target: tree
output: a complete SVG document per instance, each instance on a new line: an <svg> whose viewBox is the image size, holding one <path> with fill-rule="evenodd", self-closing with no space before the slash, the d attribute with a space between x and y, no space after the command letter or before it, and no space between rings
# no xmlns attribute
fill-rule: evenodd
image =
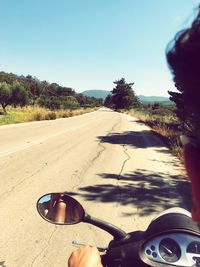
<svg viewBox="0 0 200 267"><path fill-rule="evenodd" d="M12 95L11 85L6 83L7 82L0 82L0 103L3 109L4 113L6 113L6 107L10 104L10 100Z"/></svg>
<svg viewBox="0 0 200 267"><path fill-rule="evenodd" d="M11 84L9 84L5 82L1 82L0 85L0 103L3 109L4 113L6 113L6 108L8 105L12 105L16 107L16 106L20 105L21 107L27 104L28 102L28 94L22 84L17 81L15 81Z"/></svg>
<svg viewBox="0 0 200 267"><path fill-rule="evenodd" d="M176 106L176 108L175 112L180 122L180 128L183 133L187 135L194 136L194 135L198 136L199 139L200 137L200 125L199 121L200 113L200 98L198 94L193 94L192 89L190 94L184 91L184 89L180 88L176 86L176 87L180 92L181 93L177 92L168 91L170 98L171 101L175 102Z"/></svg>
<svg viewBox="0 0 200 267"><path fill-rule="evenodd" d="M1 87L0 98L1 96L0 104L3 108L4 112L6 112L6 106L9 105L15 105L13 106L21 105L21 106L25 105L28 101L30 105L38 104L38 105L53 109L87 107L93 107L102 105L103 100L92 97L88 97L81 94L76 93L73 89L69 87L61 86L56 83L50 83L46 81L41 81L35 77L30 75L24 76L23 75L19 76L11 73L6 73L0 70L0 81ZM12 86L15 82L15 90ZM16 85L17 80L19 84Z"/></svg>
<svg viewBox="0 0 200 267"><path fill-rule="evenodd" d="M115 81L114 84L116 84L116 87L111 91L112 95L107 97L106 102L107 106L110 105L110 107L114 107L115 110L122 109L128 109L139 106L139 101L134 92L132 89L132 87L134 83L126 83L125 79L123 77L122 79Z"/></svg>
<svg viewBox="0 0 200 267"><path fill-rule="evenodd" d="M156 102L152 104L152 110L155 110L161 108L161 104L157 102Z"/></svg>
<svg viewBox="0 0 200 267"><path fill-rule="evenodd" d="M10 104L14 106L14 107L18 106L18 105L22 107L28 104L29 99L28 97L28 93L25 89L23 85L19 82L18 81L14 81L11 85L11 93Z"/></svg>
<svg viewBox="0 0 200 267"><path fill-rule="evenodd" d="M69 108L71 109L75 109L79 107L80 107L80 105L76 98L73 96L68 96L64 102L63 103L63 108L67 108L65 109Z"/></svg>
<svg viewBox="0 0 200 267"><path fill-rule="evenodd" d="M23 83L25 87L26 87L29 94L31 104L35 104L37 99L39 98L42 92L43 86L42 88L42 83L36 78L34 78L30 75L25 76L27 77L21 77L21 80L23 80Z"/></svg>
<svg viewBox="0 0 200 267"><path fill-rule="evenodd" d="M112 99L112 95L111 94L107 95L107 96L104 101L104 106L111 108L113 107Z"/></svg>

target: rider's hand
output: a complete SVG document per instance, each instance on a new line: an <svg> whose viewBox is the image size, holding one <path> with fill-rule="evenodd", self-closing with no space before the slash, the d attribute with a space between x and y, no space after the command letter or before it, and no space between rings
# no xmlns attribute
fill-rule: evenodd
<svg viewBox="0 0 200 267"><path fill-rule="evenodd" d="M78 249L72 253L68 261L68 266L71 267L103 267L101 261L100 255L98 250L94 247L84 247Z"/></svg>

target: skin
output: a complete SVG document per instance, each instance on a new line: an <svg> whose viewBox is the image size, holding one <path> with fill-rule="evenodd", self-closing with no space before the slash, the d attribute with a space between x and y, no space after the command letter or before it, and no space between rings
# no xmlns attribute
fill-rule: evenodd
<svg viewBox="0 0 200 267"><path fill-rule="evenodd" d="M61 197L60 194L52 194L51 197L50 204L49 202L49 207L45 215L46 215L46 217L55 222L60 223L64 223L65 221L66 208L66 204L63 202Z"/></svg>
<svg viewBox="0 0 200 267"><path fill-rule="evenodd" d="M55 218L54 216L55 222L60 223L64 223L65 221L66 207L66 203L62 202L63 201L58 201L58 203L56 205Z"/></svg>
<svg viewBox="0 0 200 267"><path fill-rule="evenodd" d="M99 252L95 247L91 247L85 246L87 247L80 248L74 251L71 255L68 261L68 266L71 267L103 267L100 256Z"/></svg>

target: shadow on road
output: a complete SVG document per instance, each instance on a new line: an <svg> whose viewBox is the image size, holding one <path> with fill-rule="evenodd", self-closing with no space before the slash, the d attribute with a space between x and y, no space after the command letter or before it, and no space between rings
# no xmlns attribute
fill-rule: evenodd
<svg viewBox="0 0 200 267"><path fill-rule="evenodd" d="M182 177L173 175L167 177L165 173L158 172L152 173L142 169L132 173L122 176L112 173L103 173L99 175L104 179L112 179L117 181L111 181L111 184L102 184L91 186L83 187L79 188L78 193L72 193L74 196L79 195L88 201L101 202L107 203L112 202L116 203L117 202L122 205L131 204L138 207L138 216L145 216L155 212L176 206L185 208L190 211L192 206L191 197L190 186L189 182Z"/></svg>
<svg viewBox="0 0 200 267"><path fill-rule="evenodd" d="M1 261L0 263L0 267L6 267L5 262L6 261Z"/></svg>
<svg viewBox="0 0 200 267"><path fill-rule="evenodd" d="M177 158L172 158L172 160L167 160L169 159L163 160L151 159L152 162L155 162L163 164L169 164L167 165L171 164L173 167L177 167L180 168L182 166L179 160L177 159L179 158L175 159ZM162 153L165 151L160 150L158 152ZM166 151L165 153L167 153Z"/></svg>
<svg viewBox="0 0 200 267"><path fill-rule="evenodd" d="M133 146L138 148L157 147L162 147L166 146L162 143L162 141L157 138L152 132L147 130L142 130L144 131L129 131L121 133L115 133L105 136L98 136L98 139L103 143L117 144L122 145L126 145Z"/></svg>

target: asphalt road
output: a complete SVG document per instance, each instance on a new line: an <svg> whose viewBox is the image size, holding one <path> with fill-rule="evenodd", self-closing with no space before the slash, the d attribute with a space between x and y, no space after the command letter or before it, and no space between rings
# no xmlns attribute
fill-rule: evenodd
<svg viewBox="0 0 200 267"><path fill-rule="evenodd" d="M67 266L67 258L74 248L71 244L72 240L92 245L105 245L111 240L111 236L98 228L83 223L75 226L58 226L45 222L36 212L36 201L42 195L48 192L59 192L64 191L71 192L82 204L88 213L112 223L126 231L143 230L147 227L151 219L161 211L167 208L177 206L189 208L190 200L186 194L189 186L184 177L184 172L178 160L170 154L168 150L158 138L150 132L148 128L132 117L104 109L95 112L71 118L40 122L28 123L0 127L0 266L7 267L42 267Z"/></svg>

